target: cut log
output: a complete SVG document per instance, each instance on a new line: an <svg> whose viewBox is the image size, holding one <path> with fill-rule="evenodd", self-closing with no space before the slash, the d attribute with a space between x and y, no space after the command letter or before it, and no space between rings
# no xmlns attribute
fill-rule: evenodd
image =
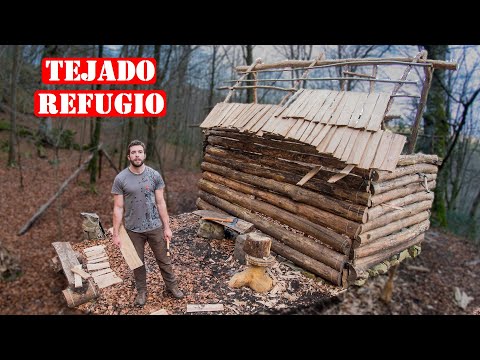
<svg viewBox="0 0 480 360"><path fill-rule="evenodd" d="M401 219L390 223L386 225L369 231L359 235L358 236L354 243L355 243L354 247L363 246L376 240L380 238L394 233L402 229L419 223L429 219L430 215L430 211L423 211L423 212L407 217Z"/></svg>
<svg viewBox="0 0 480 360"><path fill-rule="evenodd" d="M210 173L221 175L225 178L239 181L253 185L282 194L287 196L295 201L314 206L320 209L328 211L345 218L357 222L366 222L367 216L367 207L338 199L299 187L298 186L256 176L233 170L227 167L205 162L202 165L202 169Z"/></svg>
<svg viewBox="0 0 480 360"><path fill-rule="evenodd" d="M77 177L80 172L90 161L94 157L92 152L87 159L64 181L58 190L46 203L41 206L38 210L25 224L20 230L17 235L20 236L26 233L30 228L38 219L42 215L44 211L48 209L53 202L62 194L67 186L71 181Z"/></svg>
<svg viewBox="0 0 480 360"><path fill-rule="evenodd" d="M382 182L377 183L373 182L371 185L371 191L373 195L376 195L397 189L413 183L418 183L422 184L425 182L425 178L429 181L436 180L437 174L427 174L423 175L417 174L407 175Z"/></svg>
<svg viewBox="0 0 480 360"><path fill-rule="evenodd" d="M199 188L211 194L214 194L223 199L247 208L251 208L285 224L295 229L299 230L316 238L322 242L342 251L346 255L351 246L352 240L339 234L332 230L325 228L310 221L300 217L291 212L283 210L273 205L268 204L262 201L252 199L243 194L220 185L219 185L203 180L199 181Z"/></svg>
<svg viewBox="0 0 480 360"><path fill-rule="evenodd" d="M88 279L92 277L92 275L86 272L82 269L77 267L75 267L71 269L72 272L79 275L80 276L84 279Z"/></svg>
<svg viewBox="0 0 480 360"><path fill-rule="evenodd" d="M99 291L92 278L87 281L88 286L85 293L79 293L75 292L70 288L63 290L63 294L66 300L68 308L76 307L80 305L96 298L100 295Z"/></svg>
<svg viewBox="0 0 480 360"><path fill-rule="evenodd" d="M132 242L127 233L122 223L119 230L120 244L120 249L123 256L127 264L131 270L133 270L143 265L143 263L140 259L134 247Z"/></svg>
<svg viewBox="0 0 480 360"><path fill-rule="evenodd" d="M400 199L408 195L416 193L423 191L428 192L425 188L424 184L412 184L402 188L396 189L380 194L372 196L370 200L372 207L377 206L383 203L388 202L395 199ZM428 188L431 192L436 186L436 181L434 180L427 183Z"/></svg>
<svg viewBox="0 0 480 360"><path fill-rule="evenodd" d="M433 174L438 172L438 166L430 164L421 163L407 166L399 166L392 172L381 170L374 170L372 173L372 180L377 182L381 182L401 177L412 174L418 173Z"/></svg>
<svg viewBox="0 0 480 360"><path fill-rule="evenodd" d="M338 272L343 268L346 261L346 256L326 247L310 238L289 231L280 226L261 218L257 215L249 212L244 208L221 198L203 191L199 191L199 196L207 202L221 208L238 217L251 222L260 230L276 239L278 239L289 246L306 255L325 264ZM273 248L271 249L276 252Z"/></svg>
<svg viewBox="0 0 480 360"><path fill-rule="evenodd" d="M62 267L63 272L67 278L68 286L71 290L75 289L75 282L74 273L70 270L78 265L81 266L70 243L68 242L53 242L52 245L56 251Z"/></svg>
<svg viewBox="0 0 480 360"><path fill-rule="evenodd" d="M364 233L383 226L401 219L407 217L414 215L427 210L431 209L433 200L428 200L419 202L408 205L403 208L399 210L395 210L377 218L377 219L371 221L366 223L361 226L360 234Z"/></svg>
<svg viewBox="0 0 480 360"><path fill-rule="evenodd" d="M249 287L256 292L262 293L270 290L273 286L273 281L266 272L266 267L254 266L250 265L243 271L234 275L229 282L228 286L232 288L240 288L244 286L248 286Z"/></svg>
<svg viewBox="0 0 480 360"><path fill-rule="evenodd" d="M256 233L248 233L243 248L244 252L249 255L253 257L260 258L265 258L270 256L271 238L267 236Z"/></svg>
<svg viewBox="0 0 480 360"><path fill-rule="evenodd" d="M421 222L394 234L378 239L373 242L361 247L354 249L354 258L356 259L364 257L367 257L380 252L388 252L390 248L395 248L399 246L404 243L408 243L411 239L417 237L418 235L427 231L430 225L430 220L426 220Z"/></svg>
<svg viewBox="0 0 480 360"><path fill-rule="evenodd" d="M235 170L261 177L295 185L301 180L302 176L289 172L273 168L269 168L253 163L245 163L234 160L228 160L215 157L209 154L205 154L204 159L205 161L210 163L228 167ZM369 205L371 194L366 191L357 191L354 189L347 189L313 178L302 187L336 198L349 201L355 204L365 205Z"/></svg>
<svg viewBox="0 0 480 360"><path fill-rule="evenodd" d="M399 159L397 163L397 166L405 166L419 164L423 163L437 165L441 165L442 160L436 155L432 155L424 154L418 153L420 154L404 155L400 155Z"/></svg>
<svg viewBox="0 0 480 360"><path fill-rule="evenodd" d="M368 256L354 260L354 267L360 271L369 269L370 267L379 263L387 259L396 254L400 253L404 250L420 243L424 240L424 232L416 237L410 240L406 243L403 243L398 246L394 248L389 249L388 251L376 253L370 256Z"/></svg>
<svg viewBox="0 0 480 360"><path fill-rule="evenodd" d="M352 238L359 233L360 228L360 224L323 210L308 205L295 202L282 196L277 195L271 192L266 192L235 181L223 178L215 174L209 173L203 173L204 178L200 180L198 186L207 192L218 191L219 186L228 193L231 190L239 191L244 194L253 195L257 198L265 201L279 208L286 210L306 219L324 228L328 227L334 230L338 234L344 234Z"/></svg>
<svg viewBox="0 0 480 360"><path fill-rule="evenodd" d="M380 217L390 212L397 210L398 207L402 208L408 205L419 202L428 201L426 200L433 201L434 197L434 192L419 191L421 192L411 194L401 198L395 199L389 201L368 209L367 212L367 223L371 222Z"/></svg>

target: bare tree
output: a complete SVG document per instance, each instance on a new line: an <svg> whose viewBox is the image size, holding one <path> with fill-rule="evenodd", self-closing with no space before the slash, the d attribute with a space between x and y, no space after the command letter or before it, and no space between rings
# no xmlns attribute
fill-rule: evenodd
<svg viewBox="0 0 480 360"><path fill-rule="evenodd" d="M12 66L10 96L11 101L10 122L10 140L9 147L8 166L15 166L17 161L17 136L16 115L16 111L17 105L16 101L17 93L17 81L21 50L21 45L13 45L11 49L12 49Z"/></svg>

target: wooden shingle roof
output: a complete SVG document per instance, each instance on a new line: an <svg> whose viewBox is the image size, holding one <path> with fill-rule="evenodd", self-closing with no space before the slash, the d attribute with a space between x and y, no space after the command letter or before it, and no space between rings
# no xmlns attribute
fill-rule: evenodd
<svg viewBox="0 0 480 360"><path fill-rule="evenodd" d="M310 145L315 146L318 152L331 155L347 164L351 164L364 169L376 169L393 171L395 167L406 140L405 136L382 130L381 125L391 95L383 93L372 93L324 90L315 90L299 89L284 106L259 104L218 103L199 127L204 128L231 128L261 136L265 133L275 134Z"/></svg>

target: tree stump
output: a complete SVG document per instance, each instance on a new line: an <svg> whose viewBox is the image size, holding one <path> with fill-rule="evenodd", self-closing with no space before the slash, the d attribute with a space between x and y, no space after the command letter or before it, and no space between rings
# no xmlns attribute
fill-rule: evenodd
<svg viewBox="0 0 480 360"><path fill-rule="evenodd" d="M199 228L197 232L197 236L209 239L224 239L225 235L224 230L224 226L222 225L217 224L213 222L201 219L199 222Z"/></svg>
<svg viewBox="0 0 480 360"><path fill-rule="evenodd" d="M99 290L97 286L94 282L93 277L88 280L88 286L85 292L83 293L76 292L69 287L62 291L67 303L68 308L72 308L78 306L91 300L97 298L100 294Z"/></svg>
<svg viewBox="0 0 480 360"><path fill-rule="evenodd" d="M274 263L275 259L270 255L271 239L267 236L261 235L257 233L246 234L246 239L243 248L245 252L245 259L248 265L247 269L234 275L229 282L229 287L236 288L247 286L257 292L267 292L273 287L273 281L266 272L266 268Z"/></svg>

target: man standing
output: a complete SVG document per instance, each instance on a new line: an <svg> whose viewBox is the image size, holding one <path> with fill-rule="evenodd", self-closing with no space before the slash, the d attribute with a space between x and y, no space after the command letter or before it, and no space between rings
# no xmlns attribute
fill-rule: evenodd
<svg viewBox="0 0 480 360"><path fill-rule="evenodd" d="M138 140L133 140L128 146L126 155L131 164L116 176L111 191L114 196L113 223L113 242L120 247L119 229L122 221L124 207L125 209L125 227L140 259L144 262L145 243L148 242L155 256L168 292L179 300L184 296L183 292L178 288L176 278L173 271L170 258L167 254L167 245L173 236L169 223L169 218L164 197L164 182L159 172L144 164L146 156L144 143ZM134 305L143 306L146 302L147 293L146 272L145 265L133 270L137 292Z"/></svg>

